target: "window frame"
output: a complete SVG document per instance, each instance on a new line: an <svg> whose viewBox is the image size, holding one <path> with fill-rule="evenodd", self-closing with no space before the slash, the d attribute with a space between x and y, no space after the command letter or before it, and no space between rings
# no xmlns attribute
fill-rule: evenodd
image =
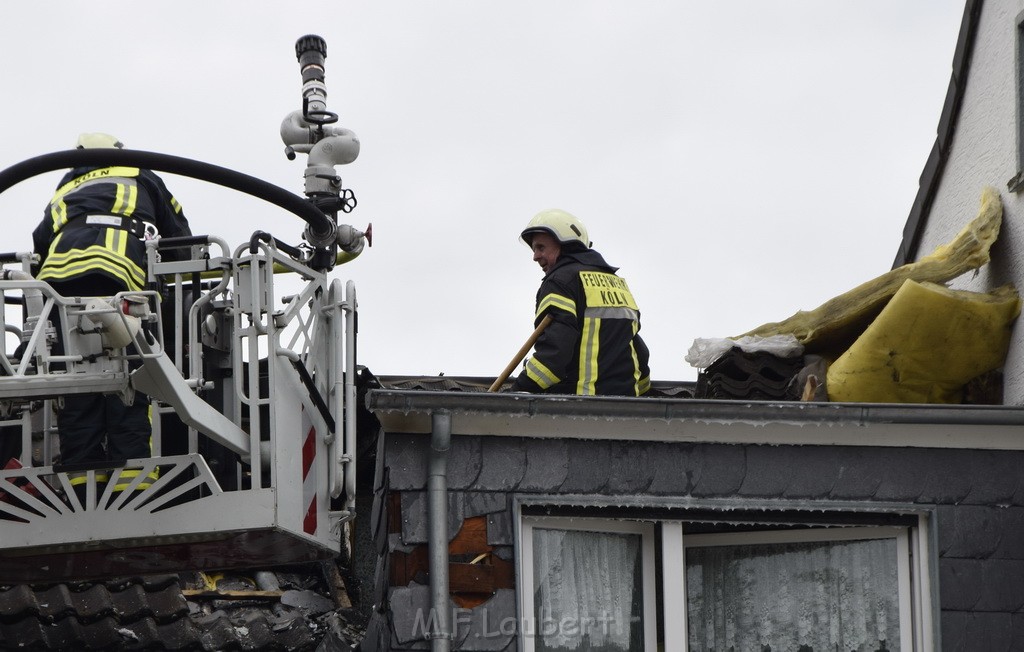
<svg viewBox="0 0 1024 652"><path fill-rule="evenodd" d="M697 548L751 545L769 545L785 543L812 543L862 540L895 539L896 545L897 584L898 595L901 650L913 651L918 620L914 616L914 583L911 558L911 528L907 526L851 526L847 527L818 527L795 530L764 530L744 532L692 534L682 536L682 561L681 592L684 600L682 614L683 650L688 650L688 606L685 602L687 591L685 574L686 554L688 550ZM666 645L666 651L673 649Z"/></svg>
<svg viewBox="0 0 1024 652"><path fill-rule="evenodd" d="M685 550L700 545L736 545L793 541L802 542L889 537L897 540L897 555L901 648L908 651L935 649L939 640L936 615L938 567L933 551L938 549L931 510L901 506L873 506L869 511L848 505L827 504L822 507L839 515L864 516L876 513L883 523L886 516L911 517L907 523L884 524L805 522L800 517L807 509L774 505L765 509L774 516L787 515L781 520L775 518L763 523L763 528L752 531L683 534L683 526L707 520L692 512L722 511L722 521L729 521L729 511L737 506L733 501L726 509L714 502L697 504L654 506L656 513L637 508L635 516L620 513L597 517L587 513L587 508L600 506L601 500L566 506L555 497L516 500L518 539L517 559L519 624L518 649L522 652L535 652L534 633L533 529L539 526L555 529L616 533L640 533L642 545L644 642L645 651L689 652L685 576ZM537 508L544 508L549 514L536 514ZM684 605L682 618L677 605Z"/></svg>
<svg viewBox="0 0 1024 652"><path fill-rule="evenodd" d="M643 635L645 652L658 652L657 632L658 612L656 585L657 579L655 552L655 523L650 521L637 521L586 517L578 518L555 516L521 515L520 555L519 628L519 648L525 652L535 652L535 635L537 628L535 620L533 556L533 530L539 529L594 532L601 534L640 534L641 574L643 609Z"/></svg>

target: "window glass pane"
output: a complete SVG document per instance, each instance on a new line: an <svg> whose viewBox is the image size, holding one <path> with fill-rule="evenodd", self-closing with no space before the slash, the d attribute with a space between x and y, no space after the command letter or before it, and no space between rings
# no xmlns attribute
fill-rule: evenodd
<svg viewBox="0 0 1024 652"><path fill-rule="evenodd" d="M868 540L766 544L686 548L686 578L690 650L719 651L731 650L824 652L837 650L863 652L900 650L898 578L896 539L887 538Z"/></svg>
<svg viewBox="0 0 1024 652"><path fill-rule="evenodd" d="M620 652L643 652L641 534L595 532L533 528L534 587L534 635L535 649L557 651L570 650Z"/></svg>

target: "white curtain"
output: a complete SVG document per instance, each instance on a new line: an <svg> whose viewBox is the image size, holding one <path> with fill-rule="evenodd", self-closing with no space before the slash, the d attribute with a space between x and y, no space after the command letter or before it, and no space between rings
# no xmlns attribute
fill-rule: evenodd
<svg viewBox="0 0 1024 652"><path fill-rule="evenodd" d="M609 533L535 528L533 532L535 629L535 650L633 651L643 652L641 547L641 535L635 534Z"/></svg>
<svg viewBox="0 0 1024 652"><path fill-rule="evenodd" d="M861 652L896 651L900 649L896 543L894 539L727 546L686 549L686 577L690 650L708 652L749 651L794 652L832 652L836 650Z"/></svg>

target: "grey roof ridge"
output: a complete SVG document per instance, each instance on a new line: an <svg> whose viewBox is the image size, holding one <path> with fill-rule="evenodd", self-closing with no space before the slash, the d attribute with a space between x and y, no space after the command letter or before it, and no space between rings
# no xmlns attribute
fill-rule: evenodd
<svg viewBox="0 0 1024 652"><path fill-rule="evenodd" d="M903 231L903 237L893 263L894 269L914 260L919 244L921 232L927 220L949 152L964 93L983 0L967 0L952 63L952 73L937 129L937 137L919 179L919 188Z"/></svg>

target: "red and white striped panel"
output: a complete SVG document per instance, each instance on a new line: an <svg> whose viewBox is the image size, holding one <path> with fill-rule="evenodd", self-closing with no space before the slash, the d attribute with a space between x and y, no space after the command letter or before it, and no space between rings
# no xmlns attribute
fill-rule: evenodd
<svg viewBox="0 0 1024 652"><path fill-rule="evenodd" d="M302 415L302 430L305 434L302 449L303 502L306 506L306 511L303 520L303 531L311 535L315 535L318 527L317 502L317 474L314 467L316 452L316 431L303 406Z"/></svg>

